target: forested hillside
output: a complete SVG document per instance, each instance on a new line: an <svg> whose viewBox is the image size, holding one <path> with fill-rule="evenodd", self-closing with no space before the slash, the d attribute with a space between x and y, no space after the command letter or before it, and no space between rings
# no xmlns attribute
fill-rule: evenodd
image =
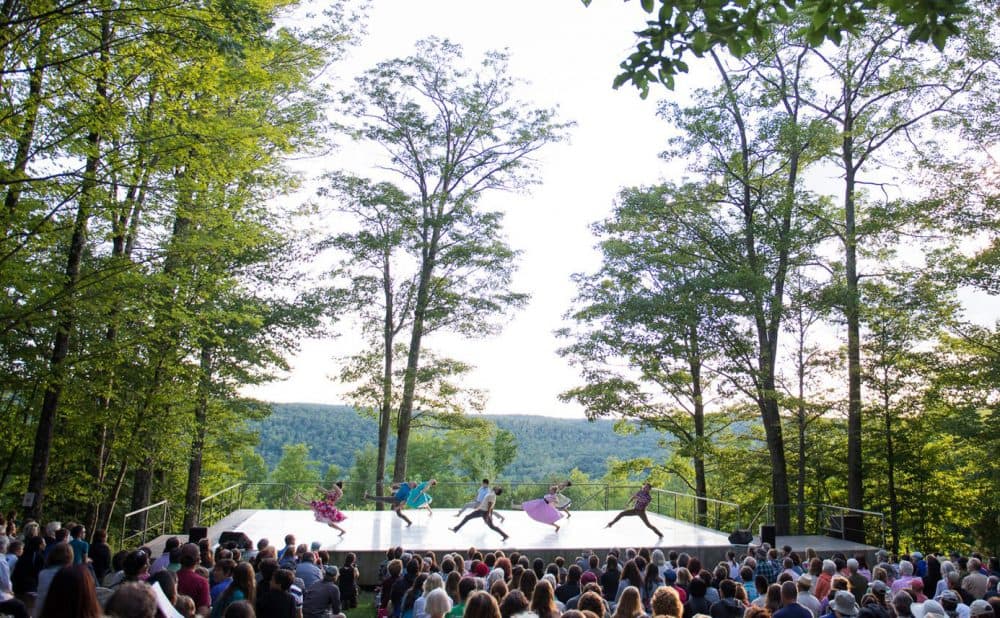
<svg viewBox="0 0 1000 618"><path fill-rule="evenodd" d="M514 435L518 446L516 459L504 472L503 477L516 480L541 479L577 468L592 478L603 476L608 458L644 457L665 458L666 452L658 446L659 434L645 430L626 437L615 433L612 420L592 421L521 415L500 415L486 417ZM367 446L374 446L377 432L375 422L358 414L351 407L292 403L288 404L273 404L273 414L259 423L260 439L258 450L271 469L280 460L283 445L301 443L309 444L311 458L320 461L324 467L333 464L346 471L353 465L355 452Z"/></svg>

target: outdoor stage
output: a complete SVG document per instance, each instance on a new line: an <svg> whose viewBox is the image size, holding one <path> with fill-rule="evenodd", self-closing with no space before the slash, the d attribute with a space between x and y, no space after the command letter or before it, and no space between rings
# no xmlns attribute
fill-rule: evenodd
<svg viewBox="0 0 1000 618"><path fill-rule="evenodd" d="M649 519L664 535L661 540L636 517L625 517L610 529L603 527L618 511L575 511L570 518L561 520L558 534L549 526L532 520L521 511L498 511L507 521L495 523L510 536L506 543L480 519L470 520L458 533L448 530L460 521L455 515L458 510L441 508L430 515L424 510L409 509L404 512L414 523L409 527L391 511L352 511L341 525L347 532L342 538L335 530L315 521L310 510L236 510L209 530L209 536L214 543L224 531L243 532L255 543L265 537L272 545L280 547L285 534L294 534L298 543L319 543L322 549L332 552L332 559L339 564L347 551L357 554L363 585L374 585L373 578L389 547L401 546L406 550L432 550L440 557L442 553L456 551L464 554L472 546L484 550L503 549L508 553L515 550L550 561L559 554L571 560L586 550L595 550L602 559L610 548L646 547L685 552L700 557L704 564L711 565L724 558L731 545L728 540L728 533L697 526L651 512L647 513ZM873 553L876 548L822 536L777 537L778 547L787 544L800 553L810 546L825 556L837 550L849 555L860 552Z"/></svg>

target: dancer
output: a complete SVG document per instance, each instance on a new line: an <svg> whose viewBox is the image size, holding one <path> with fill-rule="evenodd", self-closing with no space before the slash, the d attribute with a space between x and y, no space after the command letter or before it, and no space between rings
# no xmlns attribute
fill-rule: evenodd
<svg viewBox="0 0 1000 618"><path fill-rule="evenodd" d="M431 495L427 492L427 487L433 487L437 484L435 479L431 479L413 487L407 496L406 504L408 507L416 509L425 507L432 516L430 505L433 499Z"/></svg>
<svg viewBox="0 0 1000 618"><path fill-rule="evenodd" d="M562 518L562 513L554 506L558 489L558 485L551 485L548 493L541 498L527 501L521 504L521 507L529 517L537 521L548 524L553 526L557 533L560 528L556 522Z"/></svg>
<svg viewBox="0 0 1000 618"><path fill-rule="evenodd" d="M472 501L465 503L455 515L455 517L460 517L466 509L475 509L483 500L490 489L489 485L490 481L487 479L483 479L482 484L478 491L477 490L476 498ZM497 512L493 515L502 522L506 519L499 513Z"/></svg>
<svg viewBox="0 0 1000 618"><path fill-rule="evenodd" d="M550 493L554 493L554 499L552 502L553 506L558 510L564 512L567 518L571 517L569 510L573 500L561 493L563 489L572 485L571 481L567 480L554 486L555 491Z"/></svg>
<svg viewBox="0 0 1000 618"><path fill-rule="evenodd" d="M330 527L339 531L339 536L343 536L346 531L337 524L347 518L335 505L343 495L343 481L337 481L333 487L329 490L319 487L325 495L319 500L308 500L300 495L298 495L298 499L307 505L313 510L316 521L327 524Z"/></svg>
<svg viewBox="0 0 1000 618"><path fill-rule="evenodd" d="M391 504L391 509L395 512L397 516L405 521L408 527L412 525L412 521L402 514L402 509L405 505L412 489L416 487L416 483L406 481L390 486L396 491L392 496L372 496L366 490L364 493L364 498L372 501Z"/></svg>
<svg viewBox="0 0 1000 618"><path fill-rule="evenodd" d="M646 513L646 509L651 500L651 496L650 491L652 486L649 482L645 482L640 490L629 499L628 503L633 503L633 507L622 511L604 527L611 528L620 518L627 516L636 516L640 518L648 528L655 532L661 540L663 536L661 532L649 522Z"/></svg>
<svg viewBox="0 0 1000 618"><path fill-rule="evenodd" d="M503 490L500 486L488 491L482 501L477 505L475 510L468 515L456 526L449 529L455 533L466 523L472 519L479 517L483 519L487 526L501 535L504 542L506 542L509 536L494 524L492 518L497 496L502 494Z"/></svg>

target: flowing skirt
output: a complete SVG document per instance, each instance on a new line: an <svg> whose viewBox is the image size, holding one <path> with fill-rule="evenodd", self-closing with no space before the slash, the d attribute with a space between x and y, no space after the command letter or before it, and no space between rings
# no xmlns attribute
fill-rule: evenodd
<svg viewBox="0 0 1000 618"><path fill-rule="evenodd" d="M343 522L347 517L333 505L326 501L312 501L310 504L314 513L316 521L327 524Z"/></svg>
<svg viewBox="0 0 1000 618"><path fill-rule="evenodd" d="M524 511L528 516L537 521L548 524L553 524L564 516L543 498L522 502L522 507Z"/></svg>

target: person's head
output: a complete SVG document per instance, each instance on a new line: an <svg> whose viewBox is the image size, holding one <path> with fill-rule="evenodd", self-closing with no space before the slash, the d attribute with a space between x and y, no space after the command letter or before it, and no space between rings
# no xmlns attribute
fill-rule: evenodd
<svg viewBox="0 0 1000 618"><path fill-rule="evenodd" d="M441 586L430 590L426 595L425 608L425 613L432 618L441 618L451 610L452 606L451 599Z"/></svg>
<svg viewBox="0 0 1000 618"><path fill-rule="evenodd" d="M132 582L127 582L120 585L110 597L105 605L104 612L110 618L155 618L157 614L156 600L152 589L144 583Z"/></svg>
<svg viewBox="0 0 1000 618"><path fill-rule="evenodd" d="M836 563L832 560L827 559L822 561L822 573L832 576L836 571Z"/></svg>
<svg viewBox="0 0 1000 618"><path fill-rule="evenodd" d="M401 559L392 559L387 565L387 571L391 577L399 577L402 572L403 565Z"/></svg>
<svg viewBox="0 0 1000 618"><path fill-rule="evenodd" d="M736 582L730 579L723 579L718 586L720 596L723 598L735 598L737 585Z"/></svg>
<svg viewBox="0 0 1000 618"><path fill-rule="evenodd" d="M458 587L459 598L463 603L467 602L470 595L477 590L478 586L476 579L472 577L465 577L460 580Z"/></svg>
<svg viewBox="0 0 1000 618"><path fill-rule="evenodd" d="M233 570L236 566L236 562L230 558L222 558L216 562L213 569L214 581L218 582L232 577Z"/></svg>
<svg viewBox="0 0 1000 618"><path fill-rule="evenodd" d="M73 551L71 546L64 542L60 542L55 544L50 550L46 558L45 564L48 567L56 566L61 567L69 566L73 561Z"/></svg>
<svg viewBox="0 0 1000 618"><path fill-rule="evenodd" d="M245 599L252 603L255 599L256 587L256 575L252 565L248 562L240 562L233 570L232 575L233 579L232 583L227 590L232 589L239 589L243 594Z"/></svg>
<svg viewBox="0 0 1000 618"><path fill-rule="evenodd" d="M676 589L670 586L664 586L657 589L654 593L651 599L651 605L653 616L668 616L672 618L680 618L683 614L683 607Z"/></svg>
<svg viewBox="0 0 1000 618"><path fill-rule="evenodd" d="M513 589L508 592L499 604L499 610L502 618L510 618L515 615L529 610L529 604L528 600L522 592L518 589Z"/></svg>
<svg viewBox="0 0 1000 618"><path fill-rule="evenodd" d="M40 613L40 618L61 618L65 616L75 616L81 618L101 618L103 614L102 608L98 602L95 591L95 583L89 568L84 564L70 566L60 569L54 576Z"/></svg>
<svg viewBox="0 0 1000 618"><path fill-rule="evenodd" d="M183 569L192 569L200 563L201 559L201 551L197 544L191 543L185 543L180 549L179 563Z"/></svg>
<svg viewBox="0 0 1000 618"><path fill-rule="evenodd" d="M701 578L696 578L693 579L688 586L688 592L691 597L700 598L705 596L707 592L707 586Z"/></svg>
<svg viewBox="0 0 1000 618"><path fill-rule="evenodd" d="M859 612L859 607L854 596L850 591L842 590L836 593L829 606L837 618L853 618L857 616Z"/></svg>
<svg viewBox="0 0 1000 618"><path fill-rule="evenodd" d="M765 595L765 606L773 612L774 612L781 608L783 604L782 601L782 585L776 584L770 584L767 588Z"/></svg>
<svg viewBox="0 0 1000 618"><path fill-rule="evenodd" d="M18 556L22 555L24 548L24 543L20 540L14 539L10 541L10 542L7 548L7 553Z"/></svg>
<svg viewBox="0 0 1000 618"><path fill-rule="evenodd" d="M554 589L547 580L543 578L543 580L539 581L535 587L531 599L530 608L542 618L552 615L556 610L554 595Z"/></svg>
<svg viewBox="0 0 1000 618"><path fill-rule="evenodd" d="M614 615L617 618L631 618L643 614L643 609L640 592L635 586L628 586L623 591L620 596Z"/></svg>
<svg viewBox="0 0 1000 618"><path fill-rule="evenodd" d="M494 597L485 591L476 591L469 596L466 602L464 611L463 618L501 618L498 604Z"/></svg>
<svg viewBox="0 0 1000 618"><path fill-rule="evenodd" d="M287 592L291 587L294 581L294 574L291 570L285 569L278 569L273 575L271 579L272 587Z"/></svg>
<svg viewBox="0 0 1000 618"><path fill-rule="evenodd" d="M82 539L85 534L85 527L79 524L75 524L70 530L70 535L72 539Z"/></svg>
<svg viewBox="0 0 1000 618"><path fill-rule="evenodd" d="M160 569L146 581L151 585L158 583L166 596L172 603L176 601L177 596L176 583L176 574L168 569Z"/></svg>
<svg viewBox="0 0 1000 618"><path fill-rule="evenodd" d="M494 596L499 603L508 592L508 587L506 583L503 579L497 579L490 584L489 589L490 594ZM496 572L497 570L492 571Z"/></svg>
<svg viewBox="0 0 1000 618"><path fill-rule="evenodd" d="M149 558L144 549L139 549L127 554L123 562L122 569L124 576L127 581L137 581L142 574L149 570Z"/></svg>
<svg viewBox="0 0 1000 618"><path fill-rule="evenodd" d="M993 618L997 615L992 604L988 601L981 599L975 599L970 605L970 614L971 618Z"/></svg>
<svg viewBox="0 0 1000 618"><path fill-rule="evenodd" d="M567 575L567 581L570 583L578 583L582 574L582 570L577 564L573 564L568 568Z"/></svg>
<svg viewBox="0 0 1000 618"><path fill-rule="evenodd" d="M782 605L784 605L795 602L797 598L798 592L796 585L792 582L784 582L780 588L780 596Z"/></svg>
<svg viewBox="0 0 1000 618"><path fill-rule="evenodd" d="M57 531L62 529L61 522L57 521L50 521L45 525L46 536L54 538Z"/></svg>
<svg viewBox="0 0 1000 618"><path fill-rule="evenodd" d="M537 584L538 578L533 570L531 571L525 571L522 576L519 585L520 589L527 599L531 598Z"/></svg>
<svg viewBox="0 0 1000 618"><path fill-rule="evenodd" d="M254 605L250 602L246 601L239 601L229 605L226 609L223 615L223 618L256 618L256 613L254 609Z"/></svg>
<svg viewBox="0 0 1000 618"><path fill-rule="evenodd" d="M750 605L744 612L744 618L771 618L772 612L767 608L754 605Z"/></svg>
<svg viewBox="0 0 1000 618"><path fill-rule="evenodd" d="M635 560L629 560L625 565L621 577L621 579L628 581L630 585L640 588L643 583L643 579L637 563Z"/></svg>
<svg viewBox="0 0 1000 618"><path fill-rule="evenodd" d="M604 604L599 585L594 589L588 589L580 596L577 602L578 609L582 611L591 611L600 616L604 614Z"/></svg>
<svg viewBox="0 0 1000 618"><path fill-rule="evenodd" d="M290 547L294 547L296 544L296 538L294 534L289 534L284 537L284 543L286 548Z"/></svg>
<svg viewBox="0 0 1000 618"><path fill-rule="evenodd" d="M913 597L903 591L899 591L892 599L892 605L895 611L895 615L900 618L911 616L911 607L913 603Z"/></svg>

